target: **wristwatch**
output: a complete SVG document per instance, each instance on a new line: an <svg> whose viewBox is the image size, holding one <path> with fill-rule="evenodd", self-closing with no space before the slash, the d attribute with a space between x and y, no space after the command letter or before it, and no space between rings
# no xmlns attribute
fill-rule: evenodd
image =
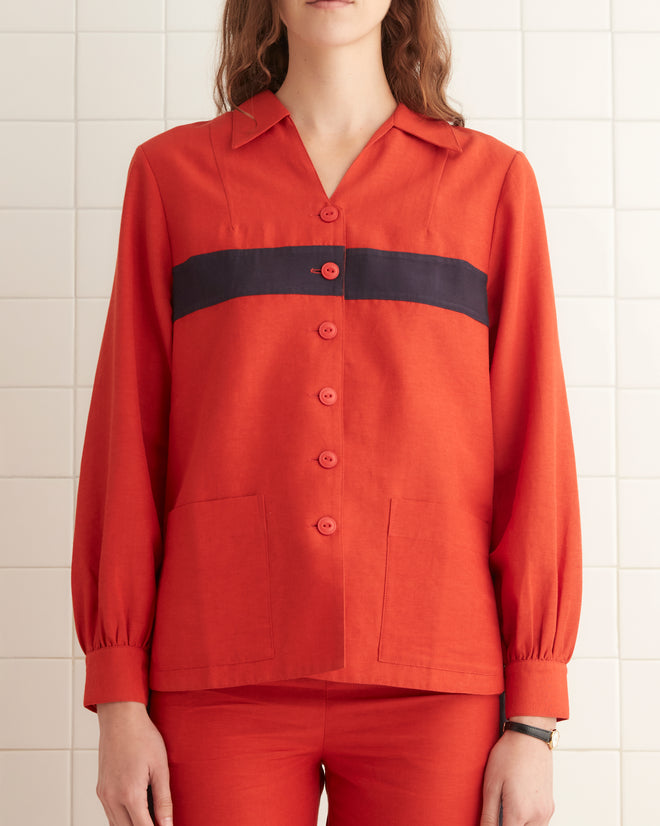
<svg viewBox="0 0 660 826"><path fill-rule="evenodd" d="M522 723L506 720L504 723L502 731L510 730L528 734L544 741L551 750L557 747L559 739L559 734L558 729L548 730Z"/></svg>

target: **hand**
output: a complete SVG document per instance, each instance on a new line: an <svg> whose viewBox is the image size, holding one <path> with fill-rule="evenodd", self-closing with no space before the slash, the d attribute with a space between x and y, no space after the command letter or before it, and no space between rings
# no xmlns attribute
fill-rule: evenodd
<svg viewBox="0 0 660 826"><path fill-rule="evenodd" d="M498 826L500 803L502 799L503 826L547 826L555 810L553 798L553 769L552 752L544 742L527 734L506 730L491 750L485 770L483 789L483 807L480 826ZM511 718L544 728L554 728L554 723L550 725L542 719L525 718Z"/></svg>
<svg viewBox="0 0 660 826"><path fill-rule="evenodd" d="M99 750L99 772L96 792L102 803L110 826L154 826L147 804L147 786L151 785L152 789L157 826L173 826L168 763L166 749L162 736L151 720L143 703L128 701L97 704L100 729Z"/></svg>

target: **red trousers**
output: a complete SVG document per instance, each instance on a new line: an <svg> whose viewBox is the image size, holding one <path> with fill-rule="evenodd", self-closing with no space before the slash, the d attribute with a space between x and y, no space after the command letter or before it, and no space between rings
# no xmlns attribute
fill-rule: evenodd
<svg viewBox="0 0 660 826"><path fill-rule="evenodd" d="M478 826L481 812L483 775L489 753L499 736L500 696L446 693L390 686L336 682L305 678L218 689L150 693L149 713L167 747L175 826L316 826L324 782L328 801L327 826Z"/></svg>

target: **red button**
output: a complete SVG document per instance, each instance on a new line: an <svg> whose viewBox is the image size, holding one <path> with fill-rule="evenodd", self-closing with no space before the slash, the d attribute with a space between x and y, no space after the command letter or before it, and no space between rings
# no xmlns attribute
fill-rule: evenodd
<svg viewBox="0 0 660 826"><path fill-rule="evenodd" d="M333 262L326 262L321 268L321 273L325 279L335 279L339 273L339 269L338 265Z"/></svg>
<svg viewBox="0 0 660 826"><path fill-rule="evenodd" d="M331 405L335 403L337 399L337 392L331 387L325 387L320 390L318 395L321 402L326 405Z"/></svg>
<svg viewBox="0 0 660 826"><path fill-rule="evenodd" d="M321 219L326 222L331 222L336 220L339 214L338 209L334 206L330 205L325 207L321 210L320 215Z"/></svg>
<svg viewBox="0 0 660 826"><path fill-rule="evenodd" d="M318 460L321 465L326 468L331 468L335 466L338 461L338 457L334 452L326 450L319 455Z"/></svg>
<svg viewBox="0 0 660 826"><path fill-rule="evenodd" d="M330 339L334 338L337 334L337 327L334 323L329 321L325 321L320 325L318 329L319 335L325 339Z"/></svg>
<svg viewBox="0 0 660 826"><path fill-rule="evenodd" d="M336 522L332 517L328 516L324 516L319 519L317 524L317 528L319 532L325 535L330 535L336 531Z"/></svg>

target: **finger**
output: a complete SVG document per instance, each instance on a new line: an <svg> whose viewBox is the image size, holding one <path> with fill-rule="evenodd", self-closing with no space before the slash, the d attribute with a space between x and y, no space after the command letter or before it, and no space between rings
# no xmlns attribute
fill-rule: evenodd
<svg viewBox="0 0 660 826"><path fill-rule="evenodd" d="M153 769L151 781L151 789L157 826L173 826L173 806L170 788L170 780L168 764L165 760Z"/></svg>
<svg viewBox="0 0 660 826"><path fill-rule="evenodd" d="M146 787L138 791L132 790L130 797L124 804L126 812L129 818L126 825L135 826L153 826L153 821L149 812L147 800L147 792Z"/></svg>
<svg viewBox="0 0 660 826"><path fill-rule="evenodd" d="M97 795L102 805L110 826L132 826L130 819L127 812L119 800L111 800L106 797L101 797L97 788Z"/></svg>
<svg viewBox="0 0 660 826"><path fill-rule="evenodd" d="M124 806L119 803L111 804L107 804L102 801L110 826L133 826L130 818Z"/></svg>
<svg viewBox="0 0 660 826"><path fill-rule="evenodd" d="M530 821L521 813L520 809L514 809L509 803L509 807L503 800L502 810L503 808L503 813L502 826L542 826L537 820Z"/></svg>

